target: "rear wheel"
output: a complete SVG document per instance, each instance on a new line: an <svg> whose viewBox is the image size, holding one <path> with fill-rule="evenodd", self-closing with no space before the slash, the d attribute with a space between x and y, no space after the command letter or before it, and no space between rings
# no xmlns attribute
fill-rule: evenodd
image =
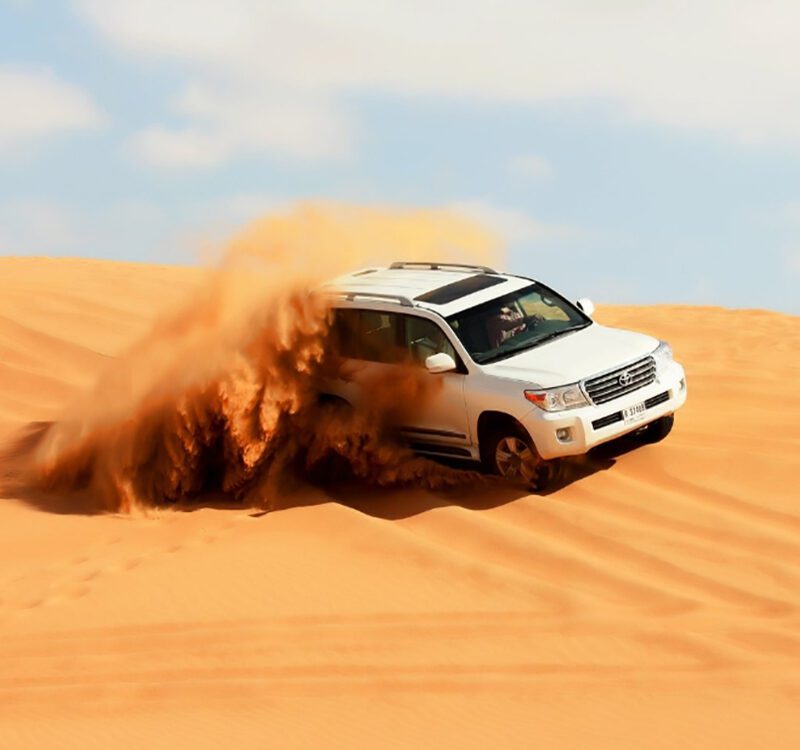
<svg viewBox="0 0 800 750"><path fill-rule="evenodd" d="M658 419L648 424L640 431L639 436L642 442L651 444L663 440L672 430L674 423L674 414L669 414Z"/></svg>
<svg viewBox="0 0 800 750"><path fill-rule="evenodd" d="M508 428L497 431L491 436L484 452L484 463L487 470L502 477L508 481L538 490L547 489L557 477L557 464L552 461L545 461L539 455L529 437L520 430Z"/></svg>

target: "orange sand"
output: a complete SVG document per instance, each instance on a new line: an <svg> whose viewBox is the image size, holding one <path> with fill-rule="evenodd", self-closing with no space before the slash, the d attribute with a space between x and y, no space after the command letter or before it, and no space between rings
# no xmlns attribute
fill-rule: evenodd
<svg viewBox="0 0 800 750"><path fill-rule="evenodd" d="M224 508L92 516L48 512L14 497L0 501L0 748L430 747L465 748L796 748L800 741L800 319L767 312L684 307L602 308L598 320L668 338L689 372L690 397L666 442L614 456L610 451L584 466L575 482L548 497L524 496L512 490L487 488L457 496L420 491L298 489L270 513ZM106 363L142 334L165 305L198 282L199 272L187 269L77 260L1 259L0 264L0 435L7 437L31 421L54 419L65 405L89 388Z"/></svg>

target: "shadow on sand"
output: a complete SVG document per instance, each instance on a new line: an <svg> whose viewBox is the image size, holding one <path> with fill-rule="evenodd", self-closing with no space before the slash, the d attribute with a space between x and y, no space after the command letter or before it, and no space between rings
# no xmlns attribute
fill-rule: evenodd
<svg viewBox="0 0 800 750"><path fill-rule="evenodd" d="M353 481L326 484L323 489L324 497L308 497L309 502L303 502L302 492L271 508L273 512L296 507L320 504L333 501L373 517L389 520L397 520L411 517L440 507L455 506L477 511L501 506L532 494L530 490L510 484L496 477L480 474L475 481L447 489L433 490L417 487L388 488L371 486ZM564 460L559 478L547 491L532 493L544 498L555 495L566 487L599 472L612 468L619 457L641 446L642 442L632 435L627 435L593 449L588 454ZM464 462L446 462L451 467L464 468ZM473 464L468 467L477 473L480 467ZM255 512L260 515L271 511Z"/></svg>
<svg viewBox="0 0 800 750"><path fill-rule="evenodd" d="M220 492L209 492L166 507L186 512L209 508L228 510L249 510L256 517L297 507L306 507L335 502L374 517L389 520L408 518L441 507L456 506L471 510L484 510L503 505L530 494L529 490L481 473L478 465L450 461L445 464L452 468L468 470L469 474L464 483L444 489L430 489L423 486L405 485L393 487L384 487L349 478L333 480L323 476L310 484L305 480L290 480L277 499L264 508L242 503ZM27 460L49 427L49 423L30 423L0 453L0 497L17 499L40 510L54 514L95 515L112 512L102 498L87 487L69 491L49 491L33 482ZM593 449L588 454L563 460L559 479L547 490L536 494L544 497L554 495L566 487L596 473L610 469L619 457L639 447L641 443L634 435L628 435Z"/></svg>

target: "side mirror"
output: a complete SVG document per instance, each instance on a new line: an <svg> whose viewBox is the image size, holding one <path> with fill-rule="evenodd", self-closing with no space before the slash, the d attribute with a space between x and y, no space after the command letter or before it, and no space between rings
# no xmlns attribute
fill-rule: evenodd
<svg viewBox="0 0 800 750"><path fill-rule="evenodd" d="M593 302L588 298L584 297L579 299L578 299L576 304L578 308L584 312L587 316L592 317L595 311L595 307Z"/></svg>
<svg viewBox="0 0 800 750"><path fill-rule="evenodd" d="M452 356L444 352L440 352L427 357L425 361L425 365L429 372L433 374L454 371L456 368L456 363Z"/></svg>

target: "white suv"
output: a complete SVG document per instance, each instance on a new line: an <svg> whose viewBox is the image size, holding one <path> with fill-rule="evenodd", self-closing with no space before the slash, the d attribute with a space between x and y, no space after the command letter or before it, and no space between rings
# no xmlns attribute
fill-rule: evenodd
<svg viewBox="0 0 800 750"><path fill-rule="evenodd" d="M635 430L648 442L660 440L671 430L674 412L686 401L686 379L682 366L673 360L669 344L646 335L603 326L592 321L593 305L587 298L573 304L540 282L478 266L441 263L398 262L387 268L368 268L330 282L335 296L335 328L342 356L361 361L353 381L329 383L330 395L356 405L363 396L358 382L384 368L397 367L399 351L411 356L442 381L442 388L413 423L399 427L416 452L481 461L488 471L541 488L555 476L556 458L585 453L594 446Z"/></svg>

